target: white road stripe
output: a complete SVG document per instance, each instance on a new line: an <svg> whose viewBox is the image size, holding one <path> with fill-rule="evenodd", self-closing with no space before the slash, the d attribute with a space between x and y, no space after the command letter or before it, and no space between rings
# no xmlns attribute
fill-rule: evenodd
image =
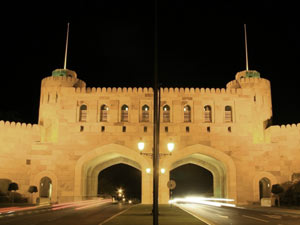
<svg viewBox="0 0 300 225"><path fill-rule="evenodd" d="M244 217L256 220L267 223L269 223L269 221L261 219L254 217L243 215L242 216Z"/></svg>
<svg viewBox="0 0 300 225"><path fill-rule="evenodd" d="M106 223L116 217L124 213L133 207L132 205L131 207L130 207L127 209L123 211L122 211L115 215L107 219L99 224L97 225L102 225Z"/></svg>
<svg viewBox="0 0 300 225"><path fill-rule="evenodd" d="M212 222L208 220L193 213L185 209L179 205L176 204L177 208L178 206L179 208L193 216L199 220L209 225L217 225Z"/></svg>

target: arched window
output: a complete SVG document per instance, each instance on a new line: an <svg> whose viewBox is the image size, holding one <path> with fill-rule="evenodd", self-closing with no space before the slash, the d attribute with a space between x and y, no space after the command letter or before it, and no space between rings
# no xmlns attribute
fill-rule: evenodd
<svg viewBox="0 0 300 225"><path fill-rule="evenodd" d="M204 122L209 123L213 122L212 121L212 113L211 106L207 105L205 106L204 107Z"/></svg>
<svg viewBox="0 0 300 225"><path fill-rule="evenodd" d="M100 121L103 122L107 122L107 116L108 106L106 105L102 105L100 108Z"/></svg>
<svg viewBox="0 0 300 225"><path fill-rule="evenodd" d="M87 116L87 106L85 105L81 105L80 108L79 117L79 121L82 122L86 122Z"/></svg>
<svg viewBox="0 0 300 225"><path fill-rule="evenodd" d="M150 109L148 105L144 105L142 108L142 122L149 122L149 109Z"/></svg>
<svg viewBox="0 0 300 225"><path fill-rule="evenodd" d="M128 111L129 109L127 105L123 105L121 108L121 122L128 122Z"/></svg>
<svg viewBox="0 0 300 225"><path fill-rule="evenodd" d="M271 183L269 179L265 177L263 178L259 181L259 187L260 199L263 198L270 197L271 195Z"/></svg>
<svg viewBox="0 0 300 225"><path fill-rule="evenodd" d="M232 122L232 107L230 106L225 106L225 122Z"/></svg>
<svg viewBox="0 0 300 225"><path fill-rule="evenodd" d="M191 122L191 107L189 105L185 105L187 106L184 106L184 122Z"/></svg>
<svg viewBox="0 0 300 225"><path fill-rule="evenodd" d="M168 105L164 105L163 108L163 122L170 122L170 107Z"/></svg>

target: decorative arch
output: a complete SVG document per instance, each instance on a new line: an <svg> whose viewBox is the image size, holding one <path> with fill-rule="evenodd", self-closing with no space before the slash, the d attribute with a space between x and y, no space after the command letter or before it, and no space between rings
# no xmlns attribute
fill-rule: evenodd
<svg viewBox="0 0 300 225"><path fill-rule="evenodd" d="M234 162L232 158L223 152L208 146L197 144L190 146L186 147L173 152L172 156L166 159L166 158L161 161L161 167L165 167L167 171L169 171L181 165L189 163L196 163L212 172L214 176L214 182L218 182L215 185L219 184L224 186L222 189L223 193L217 193L220 194L227 198L230 198L235 200L237 199L236 184L236 167Z"/></svg>
<svg viewBox="0 0 300 225"><path fill-rule="evenodd" d="M51 179L52 183L52 191L51 202L57 202L57 187L58 181L57 183L57 178L56 174L51 171L43 171L34 176L33 181L33 185L39 188L40 186L40 182L43 177L47 177ZM40 191L41 190L38 190L38 196Z"/></svg>
<svg viewBox="0 0 300 225"><path fill-rule="evenodd" d="M82 198L89 195L95 194L95 187L88 187L89 184L96 186L95 183L95 174L108 167L116 164L123 163L129 165L138 169L142 172L142 202L147 202L151 201L151 190L149 193L149 183L151 183L151 177L146 175L146 168L152 168L151 160L144 157L140 155L138 151L129 148L121 145L115 144L108 144L94 149L81 156L77 162L75 168L75 178L74 195Z"/></svg>
<svg viewBox="0 0 300 225"><path fill-rule="evenodd" d="M264 178L265 178L269 179L270 183L271 186L278 183L277 179L273 174L269 172L264 171L262 172L257 172L253 178L253 200L254 202L258 202L260 201L259 186L259 181Z"/></svg>

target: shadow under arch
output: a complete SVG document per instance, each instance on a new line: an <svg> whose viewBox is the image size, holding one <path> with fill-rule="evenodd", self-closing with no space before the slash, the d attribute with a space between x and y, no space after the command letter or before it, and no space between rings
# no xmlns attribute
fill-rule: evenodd
<svg viewBox="0 0 300 225"><path fill-rule="evenodd" d="M190 146L178 150L173 153L171 157L165 158L161 161L161 167L163 167L170 171L173 169L185 164L192 163L201 166L213 173L214 181L214 195L232 199L237 200L236 183L236 169L235 164L232 158L223 152L215 149L211 147L199 144L194 145Z"/></svg>
<svg viewBox="0 0 300 225"><path fill-rule="evenodd" d="M96 196L97 184L96 174L102 170L110 166L122 163L129 165L141 171L142 177L142 202L147 202L151 201L151 193L149 185L151 183L150 179L151 177L147 176L145 172L146 168L151 167L151 161L146 159L142 156L136 151L124 146L116 144L109 144L104 146L98 147L88 152L79 158L76 164L75 171L75 180L74 195L80 199L91 196Z"/></svg>

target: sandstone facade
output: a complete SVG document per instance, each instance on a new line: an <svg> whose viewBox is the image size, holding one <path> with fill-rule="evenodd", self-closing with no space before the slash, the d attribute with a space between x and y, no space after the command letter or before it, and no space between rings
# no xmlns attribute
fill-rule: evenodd
<svg viewBox="0 0 300 225"><path fill-rule="evenodd" d="M68 70L54 70L53 75L42 79L39 115L39 123L34 125L0 121L0 180L7 179L18 183L22 194L29 196L28 189L31 184L40 187L41 180L45 177L51 178L51 202L58 202L70 201L96 195L98 182L97 178L100 171L114 164L124 163L139 169L142 175L142 203L152 203L152 161L151 157L140 154L137 145L140 141L146 144L143 152L151 152L153 139L153 90L149 88L87 88L84 81L78 80L76 72ZM172 142L176 145L171 156L160 157L160 167L167 171L159 176L159 203L167 203L169 196L167 186L170 170L191 162L212 171L214 182L214 196L234 199L237 204L247 204L259 201L260 193L259 183L265 185L264 190L268 192L272 184L281 183L291 180L293 175L300 173L300 124L277 126L271 126L272 107L270 81L260 77L256 71L244 71L237 73L235 80L228 83L224 89L192 88L161 88L160 152L167 153L167 143ZM151 169L150 173L145 172L147 168Z"/></svg>

